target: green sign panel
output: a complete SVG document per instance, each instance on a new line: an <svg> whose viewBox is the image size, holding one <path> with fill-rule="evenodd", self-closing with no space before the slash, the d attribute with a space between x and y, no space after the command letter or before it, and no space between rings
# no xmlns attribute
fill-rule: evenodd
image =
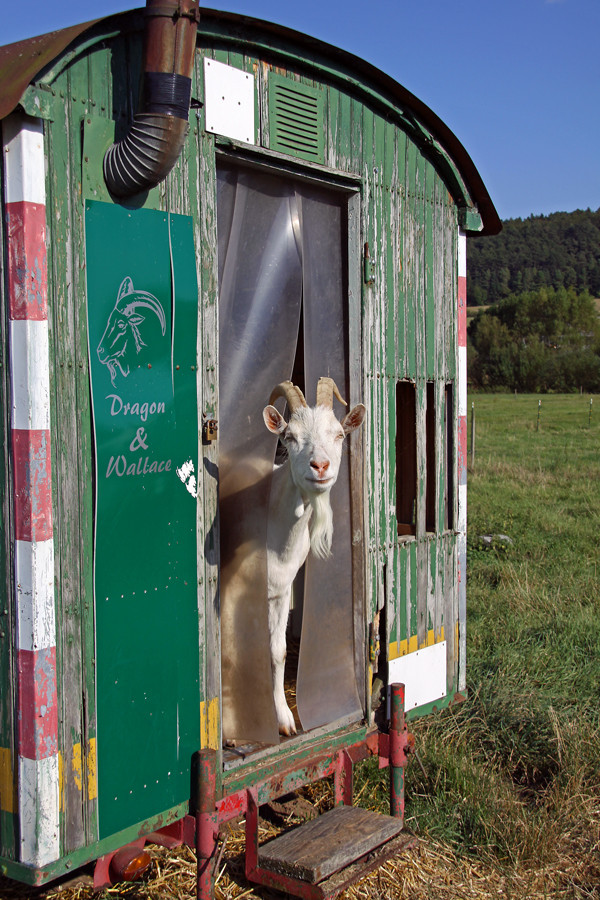
<svg viewBox="0 0 600 900"><path fill-rule="evenodd" d="M198 428L196 372L198 298L191 218L152 210L127 210L109 203L86 201L86 250L89 346L95 445L95 516L94 581L96 622L97 742L99 838L103 838L188 800L190 757L199 748L199 646L197 598L196 481L198 477Z"/></svg>

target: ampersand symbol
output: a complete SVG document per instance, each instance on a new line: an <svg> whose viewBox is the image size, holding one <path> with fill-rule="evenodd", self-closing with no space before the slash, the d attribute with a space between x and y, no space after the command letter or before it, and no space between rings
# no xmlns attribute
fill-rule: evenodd
<svg viewBox="0 0 600 900"><path fill-rule="evenodd" d="M138 450L147 450L147 445L146 440L147 440L145 431L143 427L137 428L136 436L131 443L129 448L132 453Z"/></svg>

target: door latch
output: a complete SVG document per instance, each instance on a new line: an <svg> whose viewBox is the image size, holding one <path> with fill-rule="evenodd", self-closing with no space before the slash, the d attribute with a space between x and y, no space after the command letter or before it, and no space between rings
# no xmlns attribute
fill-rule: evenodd
<svg viewBox="0 0 600 900"><path fill-rule="evenodd" d="M216 419L206 419L203 424L203 443L211 443L217 439L218 423Z"/></svg>

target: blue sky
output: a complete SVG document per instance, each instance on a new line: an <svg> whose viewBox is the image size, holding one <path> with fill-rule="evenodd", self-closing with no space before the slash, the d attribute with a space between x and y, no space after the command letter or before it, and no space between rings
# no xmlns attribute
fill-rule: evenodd
<svg viewBox="0 0 600 900"><path fill-rule="evenodd" d="M212 6L284 24L366 58L418 96L456 133L476 164L502 219L535 214L600 206L600 0L344 0L303 0L294 4L273 0L213 0ZM141 4L124 0L99 0L86 6L67 0L30 0L25 5L4 2L0 30L1 45Z"/></svg>

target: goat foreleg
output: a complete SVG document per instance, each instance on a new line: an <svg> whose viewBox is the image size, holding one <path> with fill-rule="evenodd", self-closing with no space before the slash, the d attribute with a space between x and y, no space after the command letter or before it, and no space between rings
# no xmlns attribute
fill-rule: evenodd
<svg viewBox="0 0 600 900"><path fill-rule="evenodd" d="M274 700L280 733L288 736L297 733L293 714L289 708L285 697L284 682L284 674L286 654L286 631L291 599L291 585L284 594L269 598L269 623L270 645Z"/></svg>

